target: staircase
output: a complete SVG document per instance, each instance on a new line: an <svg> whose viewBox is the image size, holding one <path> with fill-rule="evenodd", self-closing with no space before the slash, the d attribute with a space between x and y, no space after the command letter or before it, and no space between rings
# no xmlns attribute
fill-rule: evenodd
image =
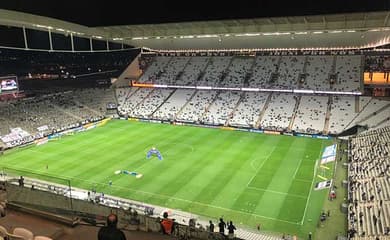
<svg viewBox="0 0 390 240"><path fill-rule="evenodd" d="M154 115L156 111L158 111L161 106L166 103L166 102L177 90L178 89L174 89L169 95L165 100L164 98L164 100L151 114L147 117L151 117L150 118Z"/></svg>
<svg viewBox="0 0 390 240"><path fill-rule="evenodd" d="M192 57L189 57L189 58L185 64L183 68L176 76L175 82L179 80L181 80L182 76L183 77L185 70L189 63L190 61L191 63ZM178 77L178 76L180 73L181 75ZM172 83L170 83L174 85L176 84Z"/></svg>
<svg viewBox="0 0 390 240"><path fill-rule="evenodd" d="M220 93L220 92L219 90L213 99L210 103L206 108L205 110L198 119L199 120L203 120L206 115L208 112L210 108L216 100L218 97Z"/></svg>
<svg viewBox="0 0 390 240"><path fill-rule="evenodd" d="M136 78L136 81L140 81L138 80L141 79L143 75L147 72L150 66L156 61L156 57L153 57L152 61L150 62L147 68L143 71L142 72L139 76L137 80Z"/></svg>
<svg viewBox="0 0 390 240"><path fill-rule="evenodd" d="M243 100L244 98L245 100L245 92L242 92L240 98L237 102L235 106L231 112L229 117L227 119L225 123L225 126L228 126L229 125L229 121L233 118L234 114L236 111L238 107Z"/></svg>
<svg viewBox="0 0 390 240"><path fill-rule="evenodd" d="M358 106L359 108L357 109L356 110L356 105L357 105L355 101L355 111L359 112L358 113L358 114L354 116L352 120L346 125L345 129L347 129L351 127L350 125L355 121L355 119L359 117L361 113L363 113L366 108L371 102L373 99L372 97L367 103L361 110L359 110L360 108L360 101L358 100L356 101L359 102L359 106ZM359 99L359 96L356 96L356 98Z"/></svg>
<svg viewBox="0 0 390 240"><path fill-rule="evenodd" d="M174 118L174 120L176 120L178 115L180 115L180 114L185 108L193 98L196 94L197 92L197 91L196 89L189 99L180 109L175 115Z"/></svg>
<svg viewBox="0 0 390 240"><path fill-rule="evenodd" d="M297 112L298 108L299 108L300 102L302 96L296 96L296 103L294 107L293 114L292 116L287 130L290 131L292 131L290 130L294 127L293 126Z"/></svg>
<svg viewBox="0 0 390 240"><path fill-rule="evenodd" d="M329 96L328 104L327 109L325 120L323 134L328 134L329 130L329 120L331 115L331 111L332 101L333 103L332 98L332 96Z"/></svg>
<svg viewBox="0 0 390 240"><path fill-rule="evenodd" d="M209 57L205 66L198 76L196 81L200 80L204 78L206 71L209 65L211 64L212 60L211 61L212 57ZM200 78L200 74L204 74L201 76ZM196 85L198 85L197 82L196 83Z"/></svg>
<svg viewBox="0 0 390 240"><path fill-rule="evenodd" d="M156 89L157 88L153 88L147 95L146 97L145 97L132 108L129 112L129 114L132 114L134 110L135 109L136 109L143 104L146 99L150 97L150 96Z"/></svg>
<svg viewBox="0 0 390 240"><path fill-rule="evenodd" d="M219 81L216 85L216 86L220 86L221 82L225 80L224 79L229 75L229 70L235 58L234 56L230 59L229 63L226 68L222 71L222 75L220 76Z"/></svg>
<svg viewBox="0 0 390 240"><path fill-rule="evenodd" d="M302 71L301 75L300 73L297 80L297 85L299 89L302 88L302 84L301 80L302 78L305 79L307 75L306 70L307 72L308 58L310 56L306 56L305 58L304 65Z"/></svg>
<svg viewBox="0 0 390 240"><path fill-rule="evenodd" d="M390 108L390 104L388 104L384 106L368 116L362 119L358 122L356 123L358 124L367 120L375 116L379 113L387 109L388 108Z"/></svg>
<svg viewBox="0 0 390 240"><path fill-rule="evenodd" d="M253 57L253 61L251 66L248 72L246 73L244 81L243 87L249 87L249 78L250 80L253 75L253 71L255 67L256 63L256 57Z"/></svg>
<svg viewBox="0 0 390 240"><path fill-rule="evenodd" d="M272 91L268 96L266 102L263 107L262 111L260 112L259 117L256 122L255 124L255 128L259 128L261 123L261 119L262 120L267 109L270 101L271 101L272 97L272 93L273 95Z"/></svg>

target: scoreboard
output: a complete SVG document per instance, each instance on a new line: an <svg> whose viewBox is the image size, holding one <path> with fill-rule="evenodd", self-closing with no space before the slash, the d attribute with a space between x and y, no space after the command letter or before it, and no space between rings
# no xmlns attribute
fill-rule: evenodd
<svg viewBox="0 0 390 240"><path fill-rule="evenodd" d="M18 85L18 81L16 76L3 76L5 77L0 77L0 94L2 94L18 92L19 87Z"/></svg>

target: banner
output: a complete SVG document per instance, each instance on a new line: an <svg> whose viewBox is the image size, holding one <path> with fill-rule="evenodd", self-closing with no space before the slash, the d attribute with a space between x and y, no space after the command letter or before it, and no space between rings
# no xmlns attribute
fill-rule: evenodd
<svg viewBox="0 0 390 240"><path fill-rule="evenodd" d="M325 164L329 162L335 161L336 155L337 146L335 143L334 145L328 146L325 149L322 155L321 160L321 164Z"/></svg>
<svg viewBox="0 0 390 240"><path fill-rule="evenodd" d="M315 188L315 190L320 190L328 188L330 188L332 184L332 180L326 180L328 181L324 181L316 183Z"/></svg>

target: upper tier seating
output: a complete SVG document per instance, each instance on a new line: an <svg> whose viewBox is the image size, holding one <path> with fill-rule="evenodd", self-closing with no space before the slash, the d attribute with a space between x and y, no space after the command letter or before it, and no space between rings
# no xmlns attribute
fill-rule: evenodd
<svg viewBox="0 0 390 240"><path fill-rule="evenodd" d="M337 80L335 85L334 83L334 89L340 91L356 91L360 90L360 83L362 78L361 73L362 56L336 56L336 68Z"/></svg>
<svg viewBox="0 0 390 240"><path fill-rule="evenodd" d="M183 85L187 86L189 85L193 86L198 84L197 82L199 75L200 77L201 72L203 72L206 67L208 63L209 59L208 57L192 57L187 64L181 77L176 81L176 85Z"/></svg>
<svg viewBox="0 0 390 240"><path fill-rule="evenodd" d="M216 86L219 82L222 76L226 71L232 59L232 57L213 57L209 59L209 62L207 67L203 76L198 82L197 86Z"/></svg>
<svg viewBox="0 0 390 240"><path fill-rule="evenodd" d="M259 86L266 88L270 87L270 84L271 74L275 72L278 66L278 62L280 58L281 57L273 56L258 56L260 57L256 57L256 61L254 66L252 75L250 79L249 80L249 87L261 87Z"/></svg>
<svg viewBox="0 0 390 240"><path fill-rule="evenodd" d="M221 87L234 87L238 88L240 87L244 87L244 80L247 74L250 70L254 60L253 58L245 58L237 57L232 60L231 66L227 75L220 84Z"/></svg>
<svg viewBox="0 0 390 240"><path fill-rule="evenodd" d="M317 90L330 90L330 84L329 77L331 73L332 68L333 56L309 56L307 60L306 73L307 75L303 84L302 83L302 88L306 89Z"/></svg>
<svg viewBox="0 0 390 240"><path fill-rule="evenodd" d="M303 72L303 68L305 63L305 56L283 56L279 67L279 76L277 82L274 84L275 88L286 89L295 89L299 80L299 75Z"/></svg>
<svg viewBox="0 0 390 240"><path fill-rule="evenodd" d="M155 57L154 61L152 63L146 70L142 76L140 77L139 82L146 82L150 83L151 82L156 83L159 74L163 73L164 70L167 65L171 59L171 57Z"/></svg>

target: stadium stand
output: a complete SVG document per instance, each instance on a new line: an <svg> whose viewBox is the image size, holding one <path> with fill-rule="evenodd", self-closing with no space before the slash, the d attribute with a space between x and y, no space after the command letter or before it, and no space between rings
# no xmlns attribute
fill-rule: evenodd
<svg viewBox="0 0 390 240"><path fill-rule="evenodd" d="M153 115L153 119L154 118L165 120L175 120L176 115L180 110L191 98L194 94L196 90L176 90Z"/></svg>
<svg viewBox="0 0 390 240"><path fill-rule="evenodd" d="M360 134L350 140L349 151L349 160L350 160L348 173L349 177L349 229L349 237L352 239L367 239L371 237L378 239L386 239L390 232L390 219L389 221L390 209L389 203L390 195L390 189L388 173L389 169L390 135L390 127L386 127Z"/></svg>
<svg viewBox="0 0 390 240"><path fill-rule="evenodd" d="M290 94L285 94L273 93L270 100L269 105L261 122L261 127L265 129L272 130L281 130L279 131L287 130L288 127L294 112L294 109L297 102L297 96Z"/></svg>
<svg viewBox="0 0 390 240"><path fill-rule="evenodd" d="M226 121L231 117L232 110L234 109L238 102L240 98L240 92L227 91L225 92L219 92L216 97L212 103L205 112L202 118L202 122L213 125L225 125Z"/></svg>
<svg viewBox="0 0 390 240"><path fill-rule="evenodd" d="M319 133L323 132L324 128L326 114L329 98L324 96L302 96L300 100L299 106L297 110L294 122L293 129L298 132L315 133Z"/></svg>
<svg viewBox="0 0 390 240"><path fill-rule="evenodd" d="M259 93L247 92L241 100L232 117L229 122L229 125L233 126L244 127L255 127L257 121L269 95L268 93Z"/></svg>
<svg viewBox="0 0 390 240"><path fill-rule="evenodd" d="M331 73L333 60L334 57L330 56L309 56L307 59L306 73L306 77L301 86L306 89L319 90L330 90L330 84L329 77Z"/></svg>
<svg viewBox="0 0 390 240"><path fill-rule="evenodd" d="M278 80L274 83L274 87L280 89L292 89L299 84L299 80L300 74L302 74L304 70L305 63L306 57L304 56L283 56L280 63L279 70L279 75Z"/></svg>
<svg viewBox="0 0 390 240"><path fill-rule="evenodd" d="M166 99L174 92L174 90L162 89L153 89L148 96L143 99L143 100L130 114L131 117L136 117L149 118L159 106L163 104Z"/></svg>
<svg viewBox="0 0 390 240"><path fill-rule="evenodd" d="M336 79L334 86L333 84L334 89L341 91L357 91L361 90L361 80L362 78L360 70L362 63L362 56L336 56L336 63L335 72L337 76L337 81Z"/></svg>
<svg viewBox="0 0 390 240"><path fill-rule="evenodd" d="M197 79L201 76L209 61L209 57L192 57L188 62L182 74L177 80L175 84L179 85L188 86L192 86L196 85Z"/></svg>
<svg viewBox="0 0 390 240"><path fill-rule="evenodd" d="M226 74L226 76L221 81L219 85L222 87L242 87L247 84L243 83L245 82L245 78L248 73L250 70L253 64L253 58L243 57L234 57L231 62L231 66Z"/></svg>
<svg viewBox="0 0 390 240"><path fill-rule="evenodd" d="M233 57L212 57L210 59L204 74L202 78L198 80L198 81L197 85L202 86L217 86L222 78L227 76L227 69L228 69L233 59Z"/></svg>
<svg viewBox="0 0 390 240"><path fill-rule="evenodd" d="M200 91L200 90L196 92L196 93L185 105L180 111L177 115L177 120L182 121L198 122L200 119L202 115L208 108L210 104L213 100L217 94L217 92L215 91Z"/></svg>
<svg viewBox="0 0 390 240"><path fill-rule="evenodd" d="M274 56L258 56L260 57L256 57L256 61L253 70L252 76L249 80L249 87L257 87L262 86L266 88L271 86L270 82L271 80L271 74L276 72L277 68L278 68L278 64L280 57Z"/></svg>

